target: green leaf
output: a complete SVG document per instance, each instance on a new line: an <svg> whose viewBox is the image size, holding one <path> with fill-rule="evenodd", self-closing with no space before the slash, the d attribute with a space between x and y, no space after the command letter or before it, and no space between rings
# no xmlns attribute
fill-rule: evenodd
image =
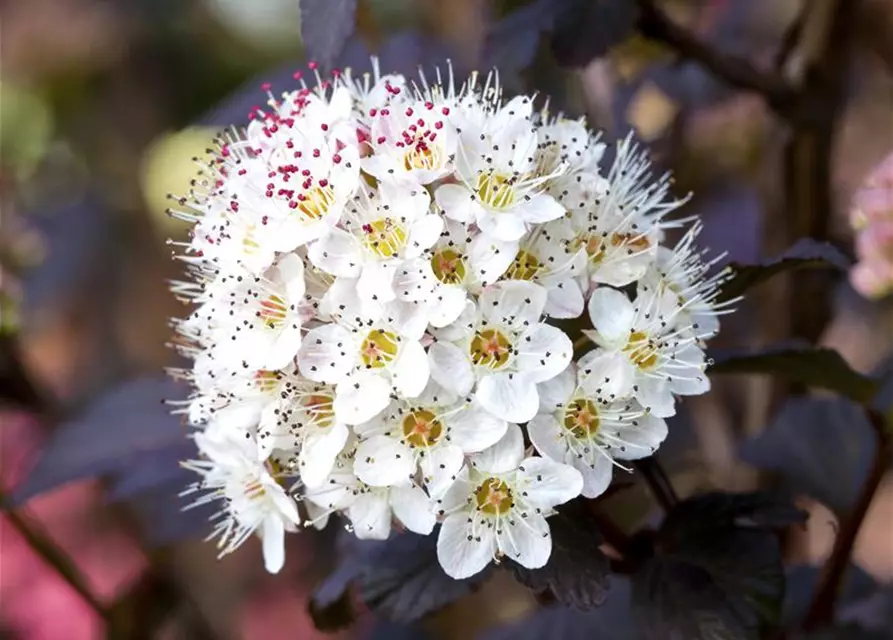
<svg viewBox="0 0 893 640"><path fill-rule="evenodd" d="M711 352L710 374L730 373L735 374L770 374L812 387L828 389L861 403L870 402L878 390L876 381L853 370L840 354L831 349L814 347L804 343L792 342L751 352L737 351Z"/></svg>
<svg viewBox="0 0 893 640"><path fill-rule="evenodd" d="M739 297L751 288L782 272L798 269L811 268L832 268L844 271L850 269L850 260L831 244L817 241L807 238L802 238L778 257L757 265L744 265L734 262L730 264L731 276L721 287L717 302L721 302Z"/></svg>

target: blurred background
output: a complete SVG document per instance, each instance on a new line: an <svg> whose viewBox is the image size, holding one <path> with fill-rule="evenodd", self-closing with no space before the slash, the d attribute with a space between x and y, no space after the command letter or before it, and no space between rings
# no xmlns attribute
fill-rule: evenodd
<svg viewBox="0 0 893 640"><path fill-rule="evenodd" d="M219 562L213 545L202 543L204 513L180 514L177 493L188 481L175 462L191 455L185 427L156 401L172 392L161 370L175 363L168 318L188 313L166 289L180 268L165 240L185 237L185 227L165 214L168 194L184 194L194 171L191 157L201 155L220 126L244 123L266 80L285 91L293 70L304 65L299 0L5 0L0 3L0 317L4 353L0 440L0 481L5 496L33 497L0 518L0 638L101 638L113 627L118 637L199 638L317 638L305 601L318 580L331 569L335 532L290 537L286 569L277 577L264 574L256 540ZM759 94L738 90L673 50L630 29L518 40L525 1L509 0L360 0L356 27L338 62L368 69L368 52L381 52L384 68L405 71L450 57L459 70L499 63L506 87L553 95L553 109L584 116L613 139L633 128L653 149L658 168L675 171L678 194L696 193L687 211L704 217L702 243L738 262L754 262L780 253L796 236L811 235L831 242L859 261L875 260L867 273L803 284L810 298L789 283L757 289L719 337L720 347L749 347L798 336L835 347L859 371L879 371L893 348L893 272L893 239L864 239L865 216L893 220L893 160L882 161L893 153L893 0L861 0L848 37L852 52L841 73L837 108L828 116L834 143L827 149L777 117ZM746 490L763 479L737 457L737 441L761 432L775 406L770 381L752 378L719 382L714 393L688 401L661 456L682 495L707 487ZM822 0L675 0L661 5L693 35L803 82L816 58L831 66L839 52L825 52ZM365 620L342 637L463 637L500 619L512 619L534 604L523 588L499 574L471 608L459 603L416 630L380 628ZM893 578L893 476L878 493L856 547L856 562L878 581ZM834 515L828 506L803 497L801 503L829 524L796 535L787 546L792 559L818 564L834 539ZM651 517L648 493L634 483L618 495L617 517L631 524ZM797 315L790 299L816 305Z"/></svg>

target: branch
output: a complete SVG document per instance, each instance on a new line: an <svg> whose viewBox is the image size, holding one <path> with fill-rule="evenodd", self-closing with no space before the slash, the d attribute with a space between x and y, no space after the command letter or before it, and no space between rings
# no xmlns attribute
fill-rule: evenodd
<svg viewBox="0 0 893 640"><path fill-rule="evenodd" d="M664 11L657 7L654 0L638 0L640 9L639 29L646 37L663 43L674 49L680 56L696 61L718 77L735 87L761 94L770 106L780 112L786 112L787 106L795 101L797 92L780 74L759 69L746 59L717 50L688 30L674 22Z"/></svg>
<svg viewBox="0 0 893 640"><path fill-rule="evenodd" d="M884 416L875 411L867 410L867 416L876 434L877 446L872 467L849 517L842 523L830 556L823 567L812 603L803 625L805 631L816 630L831 623L834 618L835 601L839 592L842 579L848 566L853 547L865 516L873 500L875 493L886 473L893 448L893 444L885 422Z"/></svg>
<svg viewBox="0 0 893 640"><path fill-rule="evenodd" d="M0 491L0 508L8 521L28 543L30 548L45 562L55 570L58 574L75 592L79 594L88 605L106 621L110 618L109 610L91 591L79 569L63 550L46 534L41 525L22 513L9 509L9 502L4 492Z"/></svg>
<svg viewBox="0 0 893 640"><path fill-rule="evenodd" d="M656 458L654 456L636 461L634 464L638 470L642 473L652 493L665 512L669 512L679 501L678 497L669 478Z"/></svg>

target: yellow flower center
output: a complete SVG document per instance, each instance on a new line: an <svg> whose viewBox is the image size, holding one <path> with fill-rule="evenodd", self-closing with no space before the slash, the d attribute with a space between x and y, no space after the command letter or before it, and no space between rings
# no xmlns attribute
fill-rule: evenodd
<svg viewBox="0 0 893 640"><path fill-rule="evenodd" d="M367 368L382 368L391 362L396 358L398 351L398 338L394 333L386 331L380 329L376 329L369 332L363 341L360 348L362 361Z"/></svg>
<svg viewBox="0 0 893 640"><path fill-rule="evenodd" d="M512 345L506 336L497 329L484 329L477 332L471 341L469 348L470 355L474 364L495 369L503 368L508 363L509 357L512 352Z"/></svg>
<svg viewBox="0 0 893 640"><path fill-rule="evenodd" d="M513 500L512 493L506 483L496 478L491 477L486 480L474 490L474 494L478 510L489 515L503 515L510 511L513 505Z"/></svg>
<svg viewBox="0 0 893 640"><path fill-rule="evenodd" d="M481 173L478 177L478 182L476 190L477 194L482 202L489 207L497 209L503 209L511 207L515 203L514 183L510 177L501 174L493 173Z"/></svg>
<svg viewBox="0 0 893 640"><path fill-rule="evenodd" d="M257 313L257 315L269 329L277 329L281 327L286 316L288 309L286 302L280 296L273 294L260 302L260 309Z"/></svg>
<svg viewBox="0 0 893 640"><path fill-rule="evenodd" d="M328 428L334 424L333 396L321 392L308 395L302 402L302 406L314 424L319 427L324 428Z"/></svg>
<svg viewBox="0 0 893 640"><path fill-rule="evenodd" d="M437 168L441 166L441 149L439 145L430 146L422 141L421 143L417 142L411 145L404 155L404 166L405 170L410 171L414 169L428 170Z"/></svg>
<svg viewBox="0 0 893 640"><path fill-rule="evenodd" d="M407 238L406 230L400 225L394 222L389 218L382 218L363 225L364 241L368 249L379 257L385 259L393 257L399 253L405 246Z"/></svg>
<svg viewBox="0 0 893 640"><path fill-rule="evenodd" d="M439 250L432 256L431 261L432 270L439 281L445 284L460 284L465 281L466 271L466 267L464 259L460 253L453 249L448 248Z"/></svg>
<svg viewBox="0 0 893 640"><path fill-rule="evenodd" d="M324 216L335 201L335 193L332 186L328 185L324 187L317 186L307 191L303 194L303 198L298 199L298 204L295 210L304 217L308 221L321 219Z"/></svg>
<svg viewBox="0 0 893 640"><path fill-rule="evenodd" d="M658 359L657 350L657 345L644 332L638 331L633 331L630 335L627 345L624 347L624 351L628 353L630 360L643 370L651 368L656 364Z"/></svg>
<svg viewBox="0 0 893 640"><path fill-rule="evenodd" d="M597 406L594 402L588 399L582 398L575 400L568 404L566 408L563 422L565 429L577 438L582 439L590 438L596 434L600 423Z"/></svg>
<svg viewBox="0 0 893 640"><path fill-rule="evenodd" d="M278 371L261 370L254 373L254 381L256 386L264 393L271 393L275 391L281 378L282 374Z"/></svg>
<svg viewBox="0 0 893 640"><path fill-rule="evenodd" d="M505 274L508 278L516 280L533 280L537 273L542 269L543 265L531 252L524 250L520 250Z"/></svg>
<svg viewBox="0 0 893 640"><path fill-rule="evenodd" d="M425 447L433 445L439 440L443 433L443 425L436 417L434 413L425 409L416 409L404 418L402 425L405 440L413 447Z"/></svg>

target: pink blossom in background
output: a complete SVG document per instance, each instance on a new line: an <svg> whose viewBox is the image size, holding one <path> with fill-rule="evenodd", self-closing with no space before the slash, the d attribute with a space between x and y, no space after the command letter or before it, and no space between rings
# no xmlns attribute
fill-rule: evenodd
<svg viewBox="0 0 893 640"><path fill-rule="evenodd" d="M850 280L855 289L867 298L881 298L893 293L893 154L891 154L872 171L854 197L849 216L851 225L857 231L856 250L858 261L850 273Z"/></svg>
<svg viewBox="0 0 893 640"><path fill-rule="evenodd" d="M146 561L137 544L117 526L103 506L100 488L92 481L71 485L31 500L23 512L51 535L55 543L74 560L94 594L103 602L110 602L124 593L146 568ZM105 637L101 618L30 547L5 517L0 517L0 625L24 640L86 640ZM22 480L40 447L42 432L36 421L26 414L0 411L0 483L7 492Z"/></svg>

